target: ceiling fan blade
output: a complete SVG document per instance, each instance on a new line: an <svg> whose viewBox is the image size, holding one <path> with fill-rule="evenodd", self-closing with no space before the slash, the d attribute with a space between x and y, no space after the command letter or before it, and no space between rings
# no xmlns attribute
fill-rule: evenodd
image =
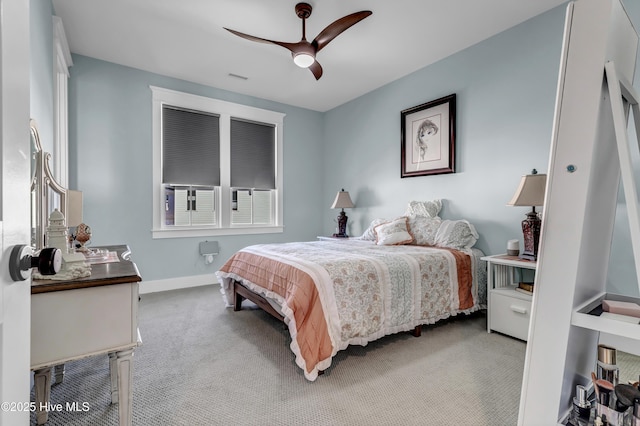
<svg viewBox="0 0 640 426"><path fill-rule="evenodd" d="M318 80L319 80L323 73L323 70L320 64L319 64L316 59L313 63L309 68L313 74L317 81Z"/></svg>
<svg viewBox="0 0 640 426"><path fill-rule="evenodd" d="M361 11L343 17L335 21L322 30L314 40L312 43L316 48L316 52L320 51L325 46L336 37L344 31L360 21L371 15L372 11Z"/></svg>
<svg viewBox="0 0 640 426"><path fill-rule="evenodd" d="M276 41L257 37L250 35L237 31L225 27L223 28L235 35L248 40L262 43L279 45L293 52L295 51L296 47L299 43L292 43Z"/></svg>

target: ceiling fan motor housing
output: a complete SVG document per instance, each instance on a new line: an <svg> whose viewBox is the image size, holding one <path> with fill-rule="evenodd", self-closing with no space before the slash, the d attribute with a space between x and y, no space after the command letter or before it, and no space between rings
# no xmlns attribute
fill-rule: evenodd
<svg viewBox="0 0 640 426"><path fill-rule="evenodd" d="M299 3L295 6L295 10L296 14L299 18L304 19L308 18L311 14L312 10L312 6L310 4L306 3Z"/></svg>

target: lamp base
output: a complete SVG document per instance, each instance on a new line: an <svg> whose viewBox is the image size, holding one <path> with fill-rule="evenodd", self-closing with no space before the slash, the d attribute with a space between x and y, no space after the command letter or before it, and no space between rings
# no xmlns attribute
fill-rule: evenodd
<svg viewBox="0 0 640 426"><path fill-rule="evenodd" d="M541 221L534 209L533 211L527 213L527 218L522 221L522 226L524 241L524 249L520 256L521 259L536 261L538 253L539 241L541 225Z"/></svg>
<svg viewBox="0 0 640 426"><path fill-rule="evenodd" d="M344 208L340 213L337 218L338 226L338 232L334 234L333 233L333 237L342 238L348 238L348 235L346 233L346 229L348 217L346 215L344 211Z"/></svg>

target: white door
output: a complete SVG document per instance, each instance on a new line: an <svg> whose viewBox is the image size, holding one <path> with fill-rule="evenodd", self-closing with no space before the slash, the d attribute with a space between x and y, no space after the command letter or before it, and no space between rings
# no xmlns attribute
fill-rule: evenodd
<svg viewBox="0 0 640 426"><path fill-rule="evenodd" d="M1 160L0 169L0 404L0 426L27 425L29 421L28 407L30 392L30 279L14 283L9 276L8 261L12 246L18 244L30 245L30 148L29 111L30 107L29 30L29 2L24 0L0 0L0 156Z"/></svg>

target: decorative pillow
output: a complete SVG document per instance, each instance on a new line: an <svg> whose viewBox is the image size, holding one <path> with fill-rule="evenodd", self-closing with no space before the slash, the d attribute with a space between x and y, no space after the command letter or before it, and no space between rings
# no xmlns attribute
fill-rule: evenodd
<svg viewBox="0 0 640 426"><path fill-rule="evenodd" d="M388 222L388 220L381 218L377 218L379 219L374 219L370 224L369 226L364 232L360 238L363 240L375 241L376 239L374 228L379 225Z"/></svg>
<svg viewBox="0 0 640 426"><path fill-rule="evenodd" d="M476 242L479 236L472 224L465 220L443 220L435 236L435 246L457 249L459 250L471 248Z"/></svg>
<svg viewBox="0 0 640 426"><path fill-rule="evenodd" d="M435 242L436 234L441 225L442 221L439 217L431 218L433 217L419 216L413 216L408 218L409 229L414 238L413 244L429 246L434 246Z"/></svg>
<svg viewBox="0 0 640 426"><path fill-rule="evenodd" d="M409 220L405 217L401 217L389 222L378 225L374 229L376 236L376 245L397 245L408 244L413 241L413 237L409 232L407 221Z"/></svg>
<svg viewBox="0 0 640 426"><path fill-rule="evenodd" d="M410 201L404 216L415 216L438 217L440 211L442 207L442 202L439 198L435 200L427 201Z"/></svg>

